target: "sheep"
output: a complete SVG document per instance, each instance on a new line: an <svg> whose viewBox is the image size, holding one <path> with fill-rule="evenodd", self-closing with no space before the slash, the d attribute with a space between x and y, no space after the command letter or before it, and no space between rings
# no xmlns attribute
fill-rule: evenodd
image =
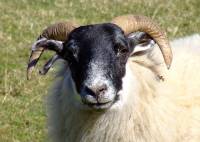
<svg viewBox="0 0 200 142"><path fill-rule="evenodd" d="M107 23L83 26L68 30L66 40L62 41L56 41L59 39L40 36L39 40L34 43L28 66L27 73L29 77L41 54L46 49L52 50L57 53L43 66L44 75L57 59L63 59L59 65L61 69L56 76L54 84L50 91L47 99L48 129L51 140L57 142L143 142L200 142L200 99L199 90L200 83L199 79L200 73L200 35L195 35L174 40L169 43L165 33L153 21L148 18L141 16L126 15L115 18L111 23ZM172 66L172 53L174 56Z"/></svg>

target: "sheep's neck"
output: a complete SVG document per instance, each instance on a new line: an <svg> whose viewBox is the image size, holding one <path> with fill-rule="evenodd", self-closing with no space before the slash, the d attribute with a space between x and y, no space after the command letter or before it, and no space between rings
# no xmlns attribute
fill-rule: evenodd
<svg viewBox="0 0 200 142"><path fill-rule="evenodd" d="M130 89L121 92L124 92L120 95L126 96L123 101L124 101L121 106L117 106L108 110L104 112L96 112L81 110L77 109L73 107L67 106L65 110L66 116L64 121L65 125L62 131L66 134L65 141L82 142L92 142L96 141L103 142L110 142L114 141L118 142L143 141L160 141L165 140L170 141L170 137L166 138L170 132L167 130L169 123L164 123L167 121L161 110L166 107L158 108L156 99L154 86L150 86L146 80L140 80L139 84L135 84L139 89L137 90L126 88L127 86L123 89ZM126 76L126 77L130 79L130 76ZM143 83L143 86L138 85ZM165 113L168 113L167 109ZM153 124L159 124L158 126ZM124 93L128 93L129 94L123 94ZM150 84L153 84L152 81Z"/></svg>

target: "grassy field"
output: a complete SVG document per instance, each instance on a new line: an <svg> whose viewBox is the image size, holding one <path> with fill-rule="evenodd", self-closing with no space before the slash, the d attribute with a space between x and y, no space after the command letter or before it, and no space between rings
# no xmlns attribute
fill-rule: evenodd
<svg viewBox="0 0 200 142"><path fill-rule="evenodd" d="M200 0L117 0L68 0L0 0L0 81L0 142L40 142L47 141L46 135L47 131L46 132L45 97L52 78L52 73L48 74L48 76L42 77L34 73L34 80L28 81L26 79L26 67L31 45L43 28L52 23L69 19L75 20L81 24L85 24L109 21L112 17L123 14L131 13L145 15L150 17L157 21L167 32L170 39L194 33L200 33ZM42 58L43 61L48 58L48 54Z"/></svg>

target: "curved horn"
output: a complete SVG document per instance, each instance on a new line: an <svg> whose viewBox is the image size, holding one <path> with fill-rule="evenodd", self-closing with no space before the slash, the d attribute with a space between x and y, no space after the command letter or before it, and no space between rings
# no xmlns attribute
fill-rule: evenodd
<svg viewBox="0 0 200 142"><path fill-rule="evenodd" d="M125 33L127 35L133 32L138 31L145 32L148 34L155 40L159 47L162 53L165 63L166 64L168 69L169 69L172 61L173 56L169 42L165 32L161 30L161 28L154 22L149 18L144 16L128 15L123 15L125 16L120 16L113 19L112 22L113 23L119 26Z"/></svg>
<svg viewBox="0 0 200 142"><path fill-rule="evenodd" d="M43 52L45 48L46 47L39 47L37 46L41 43L39 42L43 42L49 39L61 41L65 41L67 40L69 35L71 31L77 27L79 26L76 23L68 21L69 22L64 22L58 23L51 25L45 29L43 31L39 37L38 37L37 41L33 44L31 53L28 64L27 71L27 79L30 79L30 76L34 68Z"/></svg>

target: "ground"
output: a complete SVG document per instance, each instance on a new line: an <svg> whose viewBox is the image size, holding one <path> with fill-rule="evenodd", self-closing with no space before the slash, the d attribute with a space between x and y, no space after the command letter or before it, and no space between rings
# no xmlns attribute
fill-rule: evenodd
<svg viewBox="0 0 200 142"><path fill-rule="evenodd" d="M47 140L46 135L46 128L45 101L45 97L52 78L52 73L50 73L44 77L38 76L36 71L33 78L30 82L26 80L26 70L27 62L31 45L40 33L47 25L60 21L64 21L70 19L74 20L83 25L86 24L96 23L109 21L113 17L127 13L145 15L150 17L157 21L167 32L170 39L194 33L200 33L200 1L198 0L115 0L37 0L1 0L0 5L0 75L0 142L25 142L29 141L34 142L42 142ZM50 53L49 53L42 57L42 64L48 58Z"/></svg>

